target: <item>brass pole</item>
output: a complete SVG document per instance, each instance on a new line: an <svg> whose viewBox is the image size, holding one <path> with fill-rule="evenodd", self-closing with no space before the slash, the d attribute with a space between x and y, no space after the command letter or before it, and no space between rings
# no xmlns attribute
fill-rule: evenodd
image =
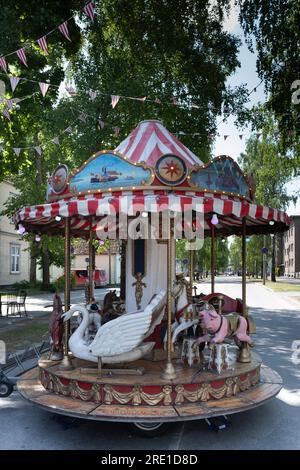
<svg viewBox="0 0 300 470"><path fill-rule="evenodd" d="M162 375L163 379L170 380L176 378L176 372L171 360L172 352L171 334L172 310L172 259L173 233L173 219L169 217L169 234L167 242L167 361L165 369Z"/></svg>
<svg viewBox="0 0 300 470"><path fill-rule="evenodd" d="M189 275L190 279L189 292L190 300L192 303L193 291L193 286L194 268L194 252L191 248L189 251Z"/></svg>
<svg viewBox="0 0 300 470"><path fill-rule="evenodd" d="M266 283L266 254L264 251L263 256L263 285L267 284ZM267 247L266 246L266 237L264 234L263 239L263 248Z"/></svg>
<svg viewBox="0 0 300 470"><path fill-rule="evenodd" d="M246 254L246 220L247 219L243 218L242 224L242 291L243 311L243 316L245 317L247 316L246 301L246 265L247 267L246 259L247 261Z"/></svg>
<svg viewBox="0 0 300 470"><path fill-rule="evenodd" d="M111 269L112 271L111 266L111 251L110 240L109 243L108 251L109 259L109 286L113 285L112 284Z"/></svg>
<svg viewBox="0 0 300 470"><path fill-rule="evenodd" d="M64 254L65 258L64 275L65 279L64 298L64 309L66 313L70 308L70 270L71 266L70 247L70 220L67 216L65 219ZM68 348L68 342L70 331L70 319L64 323L64 327L63 350L64 356L59 368L66 369L72 369L72 365L70 360Z"/></svg>
<svg viewBox="0 0 300 470"><path fill-rule="evenodd" d="M92 221L92 217L90 221L89 236L89 303L91 303L94 296L94 276L93 257L93 240Z"/></svg>
<svg viewBox="0 0 300 470"><path fill-rule="evenodd" d="M246 297L246 218L244 217L242 221L242 291L243 311L242 315L245 317L247 316ZM242 345L237 358L238 362L247 363L251 363L251 355L248 343L242 341Z"/></svg>
<svg viewBox="0 0 300 470"><path fill-rule="evenodd" d="M214 293L215 291L215 229L214 225L212 225L211 230L211 293Z"/></svg>

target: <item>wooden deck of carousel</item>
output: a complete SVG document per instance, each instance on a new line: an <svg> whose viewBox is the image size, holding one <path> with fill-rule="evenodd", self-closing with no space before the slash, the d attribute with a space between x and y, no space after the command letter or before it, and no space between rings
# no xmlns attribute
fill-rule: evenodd
<svg viewBox="0 0 300 470"><path fill-rule="evenodd" d="M157 362L142 360L128 366L123 374L106 374L104 369L101 379L97 375L97 370L91 372L86 369L91 364L73 359L73 369L69 371L59 370L59 363L42 357L38 367L24 374L18 383L18 390L24 398L48 411L65 415L88 419L108 421L161 422L200 419L216 416L236 413L254 408L275 397L282 387L281 377L274 371L263 364L257 354L252 353L252 362L248 364L236 363L235 368L219 374L209 371L198 371L199 367L189 367L176 363L177 378L168 382L160 377L166 361Z"/></svg>

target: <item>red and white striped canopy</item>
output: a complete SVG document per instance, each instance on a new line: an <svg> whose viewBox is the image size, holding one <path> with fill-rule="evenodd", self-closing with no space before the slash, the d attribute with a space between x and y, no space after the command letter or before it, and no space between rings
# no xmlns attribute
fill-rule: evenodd
<svg viewBox="0 0 300 470"><path fill-rule="evenodd" d="M81 196L69 199L64 199L51 203L23 208L16 215L15 220L16 224L20 223L29 231L53 234L63 234L64 226L64 218L69 217L71 224L71 233L75 236L87 236L92 219L92 226L95 231L99 222L104 216L117 214L121 212L133 217L144 211L149 213L162 212L168 210L176 212L184 212L190 210L199 210L199 204L204 214L205 223L204 228L208 234L211 228L210 220L213 214L218 214L218 222L215 226L216 233L227 235L234 234L240 234L242 229L242 218L246 219L247 235L287 230L289 223L289 218L284 212L264 206L254 204L237 198L224 195L210 194L202 192L189 192L177 191L171 192L159 190L141 190L134 192L130 191L106 193Z"/></svg>
<svg viewBox="0 0 300 470"><path fill-rule="evenodd" d="M170 153L181 157L185 162L188 168L192 167L196 164L204 164L201 160L182 143L170 132L164 127L160 121L154 120L147 120L139 123L137 127L133 130L125 140L121 142L115 150L121 153L133 162L144 162L150 166L155 166L156 161L163 155Z"/></svg>

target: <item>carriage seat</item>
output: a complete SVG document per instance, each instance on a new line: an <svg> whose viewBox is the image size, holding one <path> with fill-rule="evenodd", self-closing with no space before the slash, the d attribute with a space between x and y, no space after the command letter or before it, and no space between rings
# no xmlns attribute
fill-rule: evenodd
<svg viewBox="0 0 300 470"><path fill-rule="evenodd" d="M222 314L227 314L235 312L241 314L243 313L243 301L240 299L234 299L226 295L219 293L213 293L206 295L200 294L199 299L199 300L208 302L209 303L214 306L215 310L218 312L219 304L219 300L218 295L222 295L223 299L222 300Z"/></svg>

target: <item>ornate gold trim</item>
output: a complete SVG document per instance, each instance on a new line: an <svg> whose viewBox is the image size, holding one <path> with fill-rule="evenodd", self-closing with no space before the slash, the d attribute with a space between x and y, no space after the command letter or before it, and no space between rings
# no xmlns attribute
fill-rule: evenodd
<svg viewBox="0 0 300 470"><path fill-rule="evenodd" d="M140 405L144 402L148 405L153 406L158 405L162 400L164 405L169 405L172 403L172 399L171 395L172 391L172 386L168 385L165 385L160 393L152 394L145 393L140 385L135 385L130 392L126 393L119 392L114 389L111 385L106 384L104 387L105 396L104 394L104 403L109 405L116 401L121 404L126 404L130 403L135 406Z"/></svg>

